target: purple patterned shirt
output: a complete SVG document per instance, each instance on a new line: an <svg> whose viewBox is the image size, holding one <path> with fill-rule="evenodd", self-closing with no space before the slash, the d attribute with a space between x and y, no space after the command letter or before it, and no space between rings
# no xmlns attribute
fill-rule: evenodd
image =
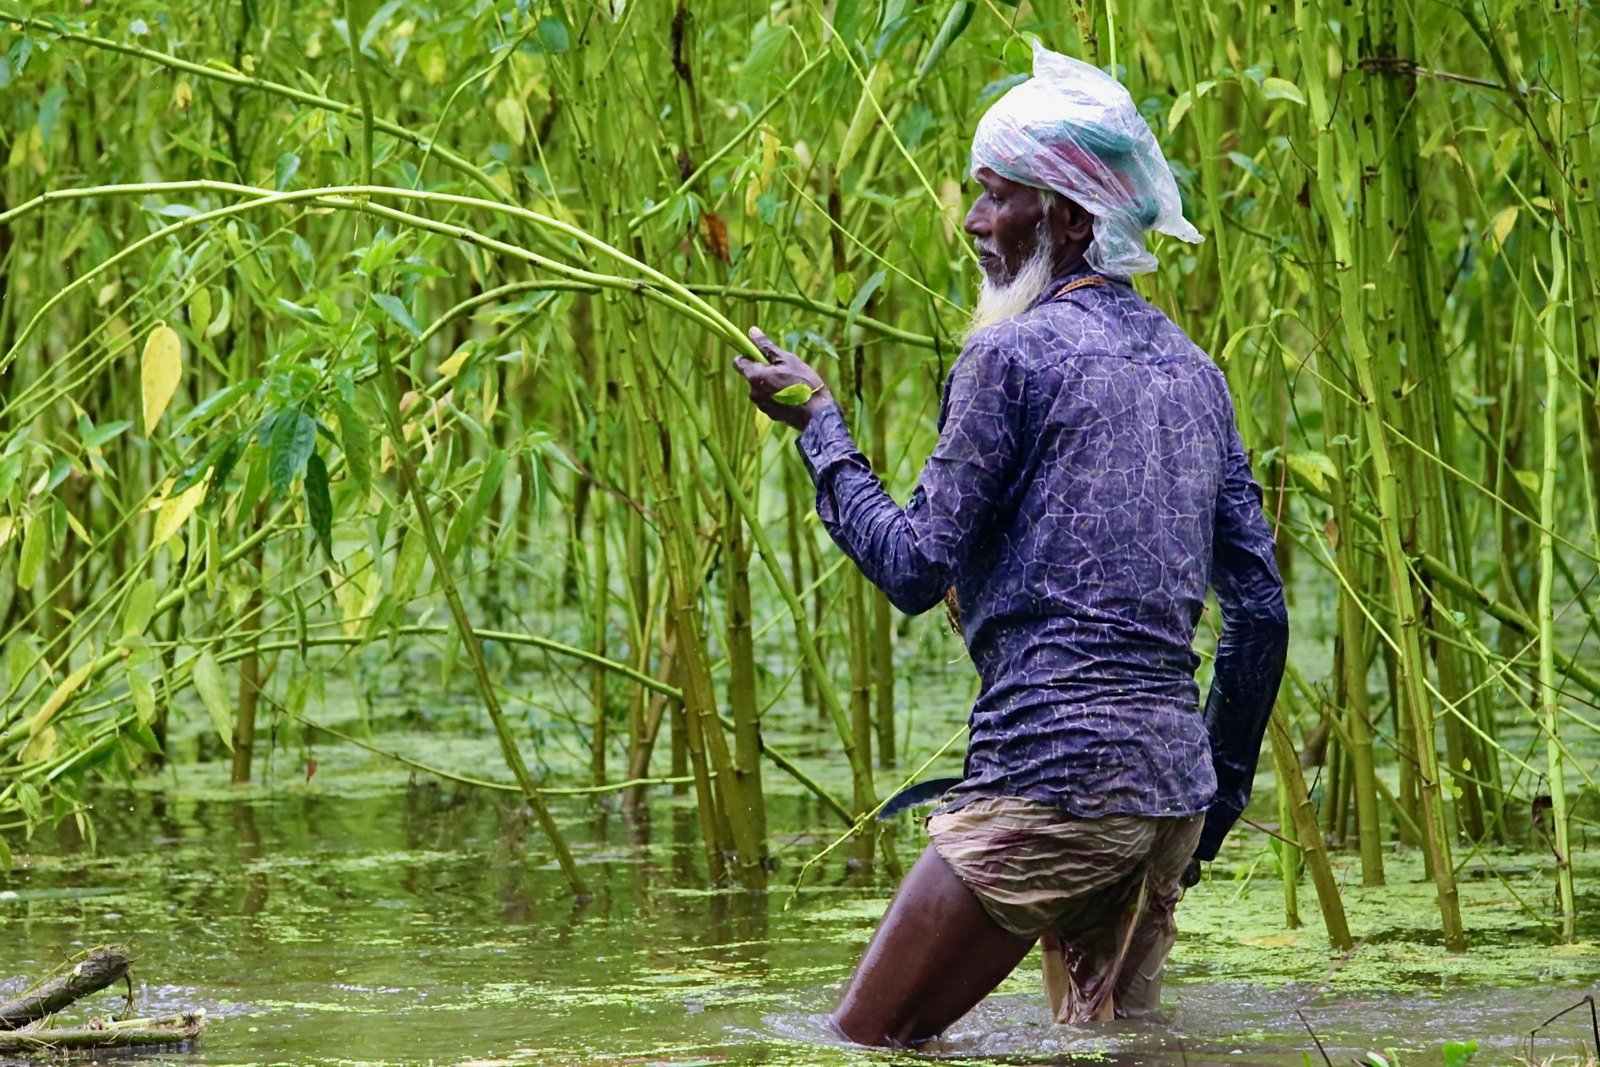
<svg viewBox="0 0 1600 1067"><path fill-rule="evenodd" d="M940 439L905 509L896 505L853 442L836 406L819 411L797 442L816 486L818 514L832 537L899 609L911 615L927 611L954 585L961 605L963 635L983 683L972 713L964 780L945 797L946 811L983 796L1015 796L1051 803L1078 817L1208 815L1197 855L1209 860L1247 802L1265 727L1281 679L1287 643L1287 615L1270 533L1222 371L1164 314L1120 281L1041 300L1024 314L973 333L947 380L939 422ZM1205 713L1200 714L1192 643L1209 585L1216 591L1223 622Z"/></svg>

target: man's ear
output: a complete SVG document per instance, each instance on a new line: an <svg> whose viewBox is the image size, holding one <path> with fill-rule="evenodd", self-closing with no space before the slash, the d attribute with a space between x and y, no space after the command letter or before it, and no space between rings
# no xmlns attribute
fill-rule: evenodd
<svg viewBox="0 0 1600 1067"><path fill-rule="evenodd" d="M1093 237L1093 216L1076 202L1064 196L1057 196L1050 212L1052 230L1056 238L1056 244L1087 244Z"/></svg>

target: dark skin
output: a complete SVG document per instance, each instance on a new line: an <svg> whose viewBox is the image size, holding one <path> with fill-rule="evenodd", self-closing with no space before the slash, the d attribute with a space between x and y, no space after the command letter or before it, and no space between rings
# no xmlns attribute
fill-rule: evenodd
<svg viewBox="0 0 1600 1067"><path fill-rule="evenodd" d="M933 848L927 848L904 879L830 1020L843 1038L867 1046L912 1047L935 1038L995 988L1029 952L1035 939L1017 937L999 926ZM993 284L1005 284L1013 280L1041 239L1049 239L1056 276L1080 267L1092 236L1092 218L1078 205L1056 195L1046 207L1036 189L1007 180L986 167L973 173L983 190L966 217L965 230L974 237L982 268ZM769 362L762 364L741 355L733 362L749 382L751 402L771 418L803 432L813 416L835 402L817 371L753 328L749 335ZM772 399L778 391L798 382L815 390L804 405L784 405Z"/></svg>

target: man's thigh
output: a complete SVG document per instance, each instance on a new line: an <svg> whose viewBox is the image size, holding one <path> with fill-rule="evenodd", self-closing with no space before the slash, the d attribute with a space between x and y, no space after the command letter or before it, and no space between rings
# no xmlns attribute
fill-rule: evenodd
<svg viewBox="0 0 1600 1067"><path fill-rule="evenodd" d="M1000 927L934 849L930 845L908 873L872 939L832 1019L844 1037L862 1044L908 1046L933 1038L965 1014L1004 979L1030 950L1034 940L1013 935Z"/></svg>

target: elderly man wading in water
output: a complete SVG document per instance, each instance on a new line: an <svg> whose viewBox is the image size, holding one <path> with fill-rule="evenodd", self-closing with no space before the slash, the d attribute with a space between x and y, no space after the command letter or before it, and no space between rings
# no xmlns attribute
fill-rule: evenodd
<svg viewBox="0 0 1600 1067"><path fill-rule="evenodd" d="M938 444L904 510L884 491L815 371L752 330L770 364L736 360L759 410L800 430L799 449L817 487L817 510L830 535L899 609L915 615L951 596L982 687L972 712L964 778L947 792L926 825L932 842L903 881L831 1020L843 1037L867 1045L911 1046L931 1039L975 1006L1042 940L1045 985L1058 1021L1073 1024L1143 1013L1157 1007L1162 969L1175 937L1174 908L1196 860L1211 859L1246 803L1267 719L1283 672L1288 623L1272 542L1222 373L1174 323L1130 288L1128 278L1156 267L1142 236L1150 228L1193 242L1168 164L1125 89L1098 69L1036 47L1033 78L1009 91L981 120L972 147L972 176L983 189L967 217L985 276L971 334L945 385ZM1192 642L1209 584L1223 615L1211 688L1201 715ZM773 397L798 383L816 390L807 403L786 406Z"/></svg>

